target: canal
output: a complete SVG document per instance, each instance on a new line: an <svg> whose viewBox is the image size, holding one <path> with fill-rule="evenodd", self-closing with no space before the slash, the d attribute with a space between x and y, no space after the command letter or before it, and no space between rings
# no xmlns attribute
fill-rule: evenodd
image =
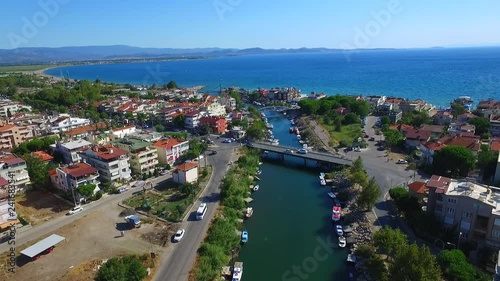
<svg viewBox="0 0 500 281"><path fill-rule="evenodd" d="M265 161L261 168L262 172L259 183L260 189L252 195L253 201L250 205L254 210L253 216L245 222L245 227L249 234L249 241L241 249L238 260L244 262L242 281L290 281L311 280L315 281L348 280L348 267L346 263L347 249L339 249L337 237L334 231L331 219L332 200L327 196L328 188L319 186L319 172L301 167L304 161L285 156L286 165ZM295 135L289 134L290 122L283 114L272 112L265 112L269 122L274 126L274 137L279 139L282 145L301 147L297 140Z"/></svg>

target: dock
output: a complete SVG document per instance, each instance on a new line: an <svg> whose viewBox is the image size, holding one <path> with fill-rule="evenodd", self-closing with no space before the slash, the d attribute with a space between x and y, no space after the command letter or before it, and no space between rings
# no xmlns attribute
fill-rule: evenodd
<svg viewBox="0 0 500 281"><path fill-rule="evenodd" d="M247 203L247 204L252 202L254 200L252 198L248 197L243 200Z"/></svg>

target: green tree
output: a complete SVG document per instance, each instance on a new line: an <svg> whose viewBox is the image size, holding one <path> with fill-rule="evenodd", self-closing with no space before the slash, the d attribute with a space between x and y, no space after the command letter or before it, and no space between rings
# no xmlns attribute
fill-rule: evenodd
<svg viewBox="0 0 500 281"><path fill-rule="evenodd" d="M185 183L180 186L180 190L184 195L189 196L194 195L198 187L197 186L197 185L189 183Z"/></svg>
<svg viewBox="0 0 500 281"><path fill-rule="evenodd" d="M386 144L390 147L394 147L399 145L403 142L404 138L404 136L397 130L392 129L388 129L384 131L385 140Z"/></svg>
<svg viewBox="0 0 500 281"><path fill-rule="evenodd" d="M364 260L363 264L372 280L383 281L388 281L388 272L383 260L376 253L372 246L365 244L361 244L355 251L356 256L360 257Z"/></svg>
<svg viewBox="0 0 500 281"><path fill-rule="evenodd" d="M23 157L26 162L28 174L29 174L32 186L34 189L38 189L47 187L50 185L50 181L49 170L54 167L54 165L45 163L37 157L28 154Z"/></svg>
<svg viewBox="0 0 500 281"><path fill-rule="evenodd" d="M466 176L470 171L474 169L475 165L476 159L472 152L468 149L464 147L458 146L447 146L437 152L434 157L432 167L433 171L438 174L446 176Z"/></svg>
<svg viewBox="0 0 500 281"><path fill-rule="evenodd" d="M82 185L78 186L77 191L83 196L87 198L93 196L93 191L95 190L96 186L95 184L84 184L86 185Z"/></svg>
<svg viewBox="0 0 500 281"><path fill-rule="evenodd" d="M383 116L381 119L381 123L382 127L384 125L390 125L392 123L390 118L387 116Z"/></svg>
<svg viewBox="0 0 500 281"><path fill-rule="evenodd" d="M466 259L464 253L460 250L454 249L456 250L444 250L440 252L437 258L437 261L441 268L443 272L445 277L449 280L464 281L469 281L476 280L476 270L473 265L469 264Z"/></svg>
<svg viewBox="0 0 500 281"><path fill-rule="evenodd" d="M461 115L467 112L465 108L462 104L456 103L452 103L451 105L452 113L455 118L459 115Z"/></svg>
<svg viewBox="0 0 500 281"><path fill-rule="evenodd" d="M175 81L171 81L166 85L167 87L167 89L175 89L179 88Z"/></svg>
<svg viewBox="0 0 500 281"><path fill-rule="evenodd" d="M158 132L164 132L165 130L164 126L160 124L159 124L155 126L155 130Z"/></svg>
<svg viewBox="0 0 500 281"><path fill-rule="evenodd" d="M396 255L393 261L389 266L389 280L394 281L441 281L441 271L434 257L426 246L420 248L415 244L408 245L402 248Z"/></svg>
<svg viewBox="0 0 500 281"><path fill-rule="evenodd" d="M403 115L402 120L401 120L403 124L406 124L411 125L415 127L419 127L424 124L430 124L432 120L431 119L427 111L413 111L407 113Z"/></svg>
<svg viewBox="0 0 500 281"><path fill-rule="evenodd" d="M477 167L481 169L483 173L483 178L487 180L489 180L494 174L496 169L498 156L499 152L497 151L491 151L488 145L481 145L481 148L478 154L478 158Z"/></svg>
<svg viewBox="0 0 500 281"><path fill-rule="evenodd" d="M185 115L181 114L177 116L173 119L173 123L176 127L180 128L184 128L185 120Z"/></svg>
<svg viewBox="0 0 500 281"><path fill-rule="evenodd" d="M359 117L355 114L351 112L352 113L349 113L344 116L343 123L345 125L353 124L357 124L361 122L360 121Z"/></svg>
<svg viewBox="0 0 500 281"><path fill-rule="evenodd" d="M388 227L384 227L376 232L374 235L374 245L381 251L387 254L393 259L397 253L406 246L408 245L408 240L407 236L398 229L393 229Z"/></svg>
<svg viewBox="0 0 500 281"><path fill-rule="evenodd" d="M97 274L94 281L138 281L142 280L147 276L147 272L138 257L134 256L127 256L120 258L115 258L109 259L106 263L102 265Z"/></svg>
<svg viewBox="0 0 500 281"><path fill-rule="evenodd" d="M475 135L481 135L487 133L488 133L489 130L491 126L491 124L489 120L483 117L474 117L466 122L475 126Z"/></svg>
<svg viewBox="0 0 500 281"><path fill-rule="evenodd" d="M363 186L357 198L357 203L361 208L365 208L367 210L372 209L375 204L377 200L380 196L381 194L381 190L379 186L377 184L374 177L372 177L365 186Z"/></svg>

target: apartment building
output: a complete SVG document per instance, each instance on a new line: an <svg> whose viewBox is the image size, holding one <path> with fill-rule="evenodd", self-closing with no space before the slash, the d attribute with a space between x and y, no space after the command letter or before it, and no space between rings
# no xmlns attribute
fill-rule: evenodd
<svg viewBox="0 0 500 281"><path fill-rule="evenodd" d="M24 192L30 185L30 178L28 173L27 168L26 162L22 159L13 154L9 153L0 153L0 177L1 177L7 180L11 180L10 184L14 186L17 193L18 191Z"/></svg>
<svg viewBox="0 0 500 281"><path fill-rule="evenodd" d="M94 145L81 153L81 158L86 162L98 170L100 182L112 182L116 180L127 180L131 178L131 172L128 153L127 151L115 147L110 144L105 145Z"/></svg>
<svg viewBox="0 0 500 281"><path fill-rule="evenodd" d="M76 128L85 126L90 125L90 121L89 119L81 118L66 116L60 116L50 122L50 129L51 133L58 133L67 131Z"/></svg>
<svg viewBox="0 0 500 281"><path fill-rule="evenodd" d="M55 149L61 154L64 163L73 163L81 161L80 152L85 150L90 147L92 143L82 139L79 140L62 143L59 142L55 144Z"/></svg>
<svg viewBox="0 0 500 281"><path fill-rule="evenodd" d="M185 114L184 113L185 118L185 122L184 127L187 129L194 129L198 127L200 123L200 119L203 115L201 111L197 110L189 112Z"/></svg>
<svg viewBox="0 0 500 281"><path fill-rule="evenodd" d="M153 147L151 143L143 140L131 137L124 138L118 139L112 142L114 146L127 151L130 158L130 167L134 173L139 174L153 173L158 162L158 158L157 149Z"/></svg>
<svg viewBox="0 0 500 281"><path fill-rule="evenodd" d="M427 182L428 194L428 202L427 210L435 215L437 219L443 223L445 228L457 227L460 233L460 239L474 240L485 243L496 248L500 248L500 189L470 182L460 181L435 175Z"/></svg>
<svg viewBox="0 0 500 281"><path fill-rule="evenodd" d="M489 131L492 136L500 136L500 114L498 115L491 115L490 120L491 127L490 127Z"/></svg>
<svg viewBox="0 0 500 281"><path fill-rule="evenodd" d="M10 100L8 99L4 99L0 100L0 118L6 118L11 116L24 109L24 110L31 111L31 106L24 105Z"/></svg>
<svg viewBox="0 0 500 281"><path fill-rule="evenodd" d="M32 138L33 138L33 132L25 126L19 126L11 124L8 124L0 127L0 149L9 150L20 145L22 143Z"/></svg>
<svg viewBox="0 0 500 281"><path fill-rule="evenodd" d="M178 159L183 155L189 150L189 142L186 140L177 139L173 138L168 138L157 141L153 145L157 150L158 157L159 163L173 165L177 159Z"/></svg>
<svg viewBox="0 0 500 281"><path fill-rule="evenodd" d="M54 186L64 191L70 191L73 189L77 189L79 186L89 184L96 184L96 189L94 190L94 194L99 191L99 187L100 181L98 180L99 176L98 170L87 163L82 162L80 163L74 163L54 169L49 172L52 182Z"/></svg>
<svg viewBox="0 0 500 281"><path fill-rule="evenodd" d="M220 134L222 134L226 132L228 125L227 121L225 117L219 117L209 116L211 117L205 116L207 117L201 117L199 121L201 125L205 124L209 125L213 133Z"/></svg>

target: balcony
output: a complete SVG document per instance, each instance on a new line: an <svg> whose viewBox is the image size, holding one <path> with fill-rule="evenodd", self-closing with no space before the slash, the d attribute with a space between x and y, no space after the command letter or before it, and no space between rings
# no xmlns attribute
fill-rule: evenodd
<svg viewBox="0 0 500 281"><path fill-rule="evenodd" d="M97 173L93 174L92 174L76 178L75 181L76 179L77 184L94 183L99 176L99 174Z"/></svg>

